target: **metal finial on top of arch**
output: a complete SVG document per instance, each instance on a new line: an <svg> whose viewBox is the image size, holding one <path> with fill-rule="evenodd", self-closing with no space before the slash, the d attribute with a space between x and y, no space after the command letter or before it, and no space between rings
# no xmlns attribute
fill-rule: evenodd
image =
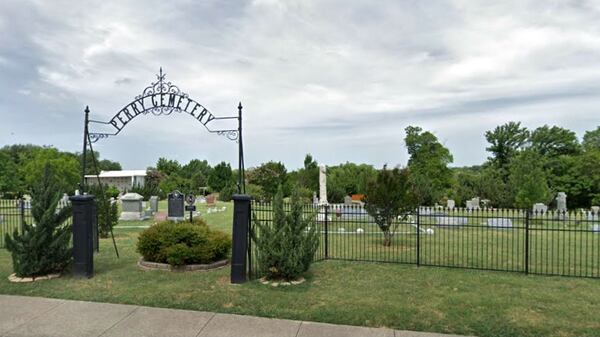
<svg viewBox="0 0 600 337"><path fill-rule="evenodd" d="M239 160L238 171L238 193L245 193L243 148L242 141L242 106L239 102L237 116L216 116L205 107L191 98L177 86L171 82L166 80L166 75L161 66L159 72L156 76L157 80L145 88L140 95L135 96L134 100L126 105L107 121L94 120L89 118L89 107L85 109L84 143L80 189L85 190L85 176L86 154L88 147L93 151L92 144L119 134L129 122L141 115L151 115L158 116L176 113L186 113L203 125L208 132L224 136L228 139L238 143ZM92 125L105 130L89 130ZM237 127L228 121L238 120Z"/></svg>

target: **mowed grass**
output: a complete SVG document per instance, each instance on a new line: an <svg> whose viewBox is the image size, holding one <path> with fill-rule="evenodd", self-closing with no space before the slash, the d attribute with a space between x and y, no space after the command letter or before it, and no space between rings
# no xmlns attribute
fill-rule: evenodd
<svg viewBox="0 0 600 337"><path fill-rule="evenodd" d="M233 313L344 324L485 336L600 336L600 280L526 275L515 273L478 271L383 263L328 261L315 263L307 276L307 282L299 286L274 288L254 281L241 285L230 285L229 280L229 267L211 272L179 273L139 270L135 264L139 256L135 251L135 244L141 228L124 228L128 223L121 223L114 231L121 256L119 260L115 256L110 239L102 239L100 253L95 256L95 277L91 279L73 279L68 273L60 279L24 284L9 283L7 277L12 271L9 253L0 249L0 293L61 298ZM210 226L231 232L232 204L222 204L228 209L224 212L207 214L203 205L200 210ZM374 244L380 243L380 237L371 234ZM400 247L403 236L397 236L394 242Z"/></svg>

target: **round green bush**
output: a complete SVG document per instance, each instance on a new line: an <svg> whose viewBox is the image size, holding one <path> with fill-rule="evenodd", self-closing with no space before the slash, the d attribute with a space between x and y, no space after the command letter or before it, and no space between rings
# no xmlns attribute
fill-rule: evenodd
<svg viewBox="0 0 600 337"><path fill-rule="evenodd" d="M137 247L137 251L143 256L144 260L152 262L165 263L176 266L188 264L205 264L225 259L228 257L231 247L231 240L228 235L220 231L212 230L201 220L194 220L194 223L186 222L182 222L176 223L172 221L166 221L158 223L143 231L138 238Z"/></svg>

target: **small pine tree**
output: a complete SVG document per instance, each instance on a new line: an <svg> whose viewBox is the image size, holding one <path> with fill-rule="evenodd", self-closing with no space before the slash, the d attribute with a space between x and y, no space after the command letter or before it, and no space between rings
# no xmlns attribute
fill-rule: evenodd
<svg viewBox="0 0 600 337"><path fill-rule="evenodd" d="M302 206L298 192L295 189L292 193L290 213L286 214L284 208L282 187L280 185L273 201L273 220L272 224L261 222L254 213L253 220L257 230L250 233L258 249L258 262L260 272L269 279L294 280L309 269L319 243L319 239L314 224L314 216L303 217Z"/></svg>
<svg viewBox="0 0 600 337"><path fill-rule="evenodd" d="M15 230L12 237L6 233L5 237L6 247L11 254L15 274L20 277L30 277L60 272L70 263L72 254L70 245L71 226L64 224L71 214L71 206L66 206L57 211L57 206L61 197L60 193L56 188L56 183L51 173L49 166L45 166L43 178L33 190L32 215L34 224L24 224L22 234Z"/></svg>

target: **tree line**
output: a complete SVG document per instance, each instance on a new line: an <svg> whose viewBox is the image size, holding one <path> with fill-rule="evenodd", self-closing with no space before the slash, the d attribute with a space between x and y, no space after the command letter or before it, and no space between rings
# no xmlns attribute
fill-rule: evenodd
<svg viewBox="0 0 600 337"><path fill-rule="evenodd" d="M459 206L476 196L487 202L489 206L527 208L537 202L551 204L557 192L562 191L567 193L570 207L587 207L600 204L600 126L585 133L581 142L573 131L557 126L545 125L531 130L516 122L509 122L486 132L488 158L480 165L465 167L452 167L453 157L449 149L443 145L433 133L416 126L405 127L404 141L409 158L405 167L409 188L417 204L425 205L444 204L447 199L454 199ZM42 177L44 165L49 164L55 172L60 172L57 185L67 193L74 191L79 181L81 154L60 151L56 148L32 145L13 145L0 148L0 191L4 196L24 194ZM164 196L175 189L185 193L205 194L219 191L222 200L228 200L237 190L237 171L224 161L212 166L206 160L194 159L185 164L165 158L159 158L155 166L148 167L145 187L134 187L134 191L146 196L157 195ZM317 161L308 153L301 168L289 171L282 162L270 161L246 170L246 191L257 199L270 200L281 185L283 195L289 196L294 188L304 200L310 200L319 187L319 170ZM376 180L380 170L370 165L347 162L327 167L327 185L328 201L335 203L342 202L345 196L353 194L367 194L369 183ZM89 155L85 174L93 174L101 170L120 170L121 164L101 157L95 152L98 167L93 165L93 160Z"/></svg>

